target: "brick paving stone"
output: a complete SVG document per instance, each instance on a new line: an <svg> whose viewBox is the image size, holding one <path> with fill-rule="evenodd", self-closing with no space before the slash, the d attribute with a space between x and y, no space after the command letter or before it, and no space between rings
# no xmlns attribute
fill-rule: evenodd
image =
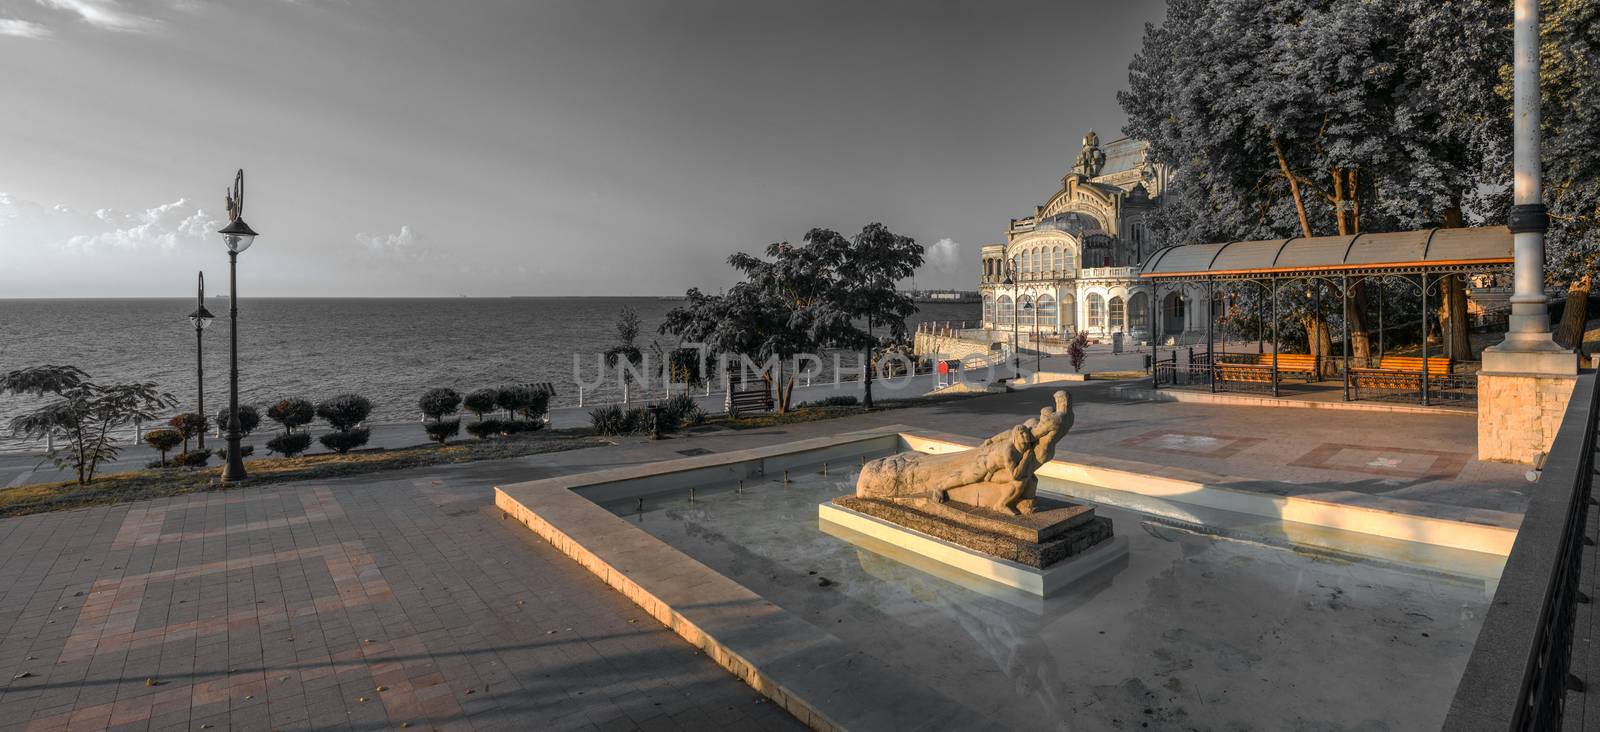
<svg viewBox="0 0 1600 732"><path fill-rule="evenodd" d="M663 627L627 623L642 616L634 605L491 507L493 478L455 469L198 494L132 504L0 520L0 729L260 729L391 728L405 722L418 729L551 729L638 728L617 700L635 696L639 684L657 684L669 701L683 689L718 688L721 696L749 699L755 695ZM743 729L749 718L709 715L684 702L672 709L708 729Z"/></svg>

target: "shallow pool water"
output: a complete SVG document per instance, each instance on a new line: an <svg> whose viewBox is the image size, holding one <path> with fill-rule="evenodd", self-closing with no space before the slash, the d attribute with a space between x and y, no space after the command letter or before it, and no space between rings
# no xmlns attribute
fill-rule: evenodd
<svg viewBox="0 0 1600 732"><path fill-rule="evenodd" d="M698 487L694 492L607 504L612 511L758 594L1006 727L1017 729L1249 729L1438 729L1477 633L1489 597L1486 580L1430 567L1414 569L1234 534L1220 536L1111 506L1096 507L1129 542L1129 556L1044 601L929 563L859 534L818 523L816 504L853 490L855 474L837 471L746 482Z"/></svg>

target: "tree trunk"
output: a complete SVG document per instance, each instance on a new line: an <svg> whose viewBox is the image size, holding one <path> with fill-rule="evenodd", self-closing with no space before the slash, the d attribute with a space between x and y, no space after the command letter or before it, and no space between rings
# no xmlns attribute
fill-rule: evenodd
<svg viewBox="0 0 1600 732"><path fill-rule="evenodd" d="M1271 141L1281 172L1287 180L1296 209L1303 236L1310 238L1312 234L1302 196L1300 192L1297 180L1289 168L1278 141L1274 137Z"/></svg>
<svg viewBox="0 0 1600 732"><path fill-rule="evenodd" d="M1593 286L1593 276L1587 273L1582 278L1570 283L1562 317L1556 329L1555 338L1560 345L1581 352L1587 316L1587 301Z"/></svg>
<svg viewBox="0 0 1600 732"><path fill-rule="evenodd" d="M1470 361L1477 360L1472 349L1467 311L1467 300L1466 289L1460 275L1450 275L1445 278L1441 290L1441 305L1437 311L1441 336L1449 343L1446 356L1455 361Z"/></svg>
<svg viewBox="0 0 1600 732"><path fill-rule="evenodd" d="M1357 281L1350 284L1349 321L1346 326L1350 329L1351 360L1359 367L1368 367L1372 352L1372 340L1370 328L1366 316L1367 300L1363 281Z"/></svg>

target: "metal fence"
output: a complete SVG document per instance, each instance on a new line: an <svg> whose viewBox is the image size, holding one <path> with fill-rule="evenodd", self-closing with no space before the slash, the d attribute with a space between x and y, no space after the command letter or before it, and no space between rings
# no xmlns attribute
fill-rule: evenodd
<svg viewBox="0 0 1600 732"><path fill-rule="evenodd" d="M1591 601L1579 591L1587 518L1594 478L1597 418L1600 413L1600 395L1592 372L1580 376L1532 497L1444 725L1445 730L1477 731L1560 730L1568 690L1577 604Z"/></svg>

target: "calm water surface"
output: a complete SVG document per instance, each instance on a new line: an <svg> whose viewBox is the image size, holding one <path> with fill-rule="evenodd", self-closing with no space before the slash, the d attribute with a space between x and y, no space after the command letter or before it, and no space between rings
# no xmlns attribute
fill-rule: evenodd
<svg viewBox="0 0 1600 732"><path fill-rule="evenodd" d="M461 391L513 382L553 382L558 390L556 405L577 404L577 390L572 377L574 353L584 354L584 375L592 379L595 354L616 343L615 321L621 307L633 307L641 317L641 348L656 340L670 346L674 337L656 334L666 312L681 301L667 298L458 298L450 299L251 299L240 302L241 401L258 404L294 395L312 399L357 391L375 401L374 422L417 419L416 398L427 388L446 385ZM194 333L185 316L195 308L193 299L0 300L0 371L47 363L77 365L98 381L153 381L179 398L183 409L192 409L196 393ZM205 333L206 411L214 413L227 399L228 331L226 298L210 298L206 306L219 317ZM926 304L911 321L977 319L978 305ZM26 404L16 397L0 397L0 428ZM619 401L620 389L607 386L585 401Z"/></svg>

